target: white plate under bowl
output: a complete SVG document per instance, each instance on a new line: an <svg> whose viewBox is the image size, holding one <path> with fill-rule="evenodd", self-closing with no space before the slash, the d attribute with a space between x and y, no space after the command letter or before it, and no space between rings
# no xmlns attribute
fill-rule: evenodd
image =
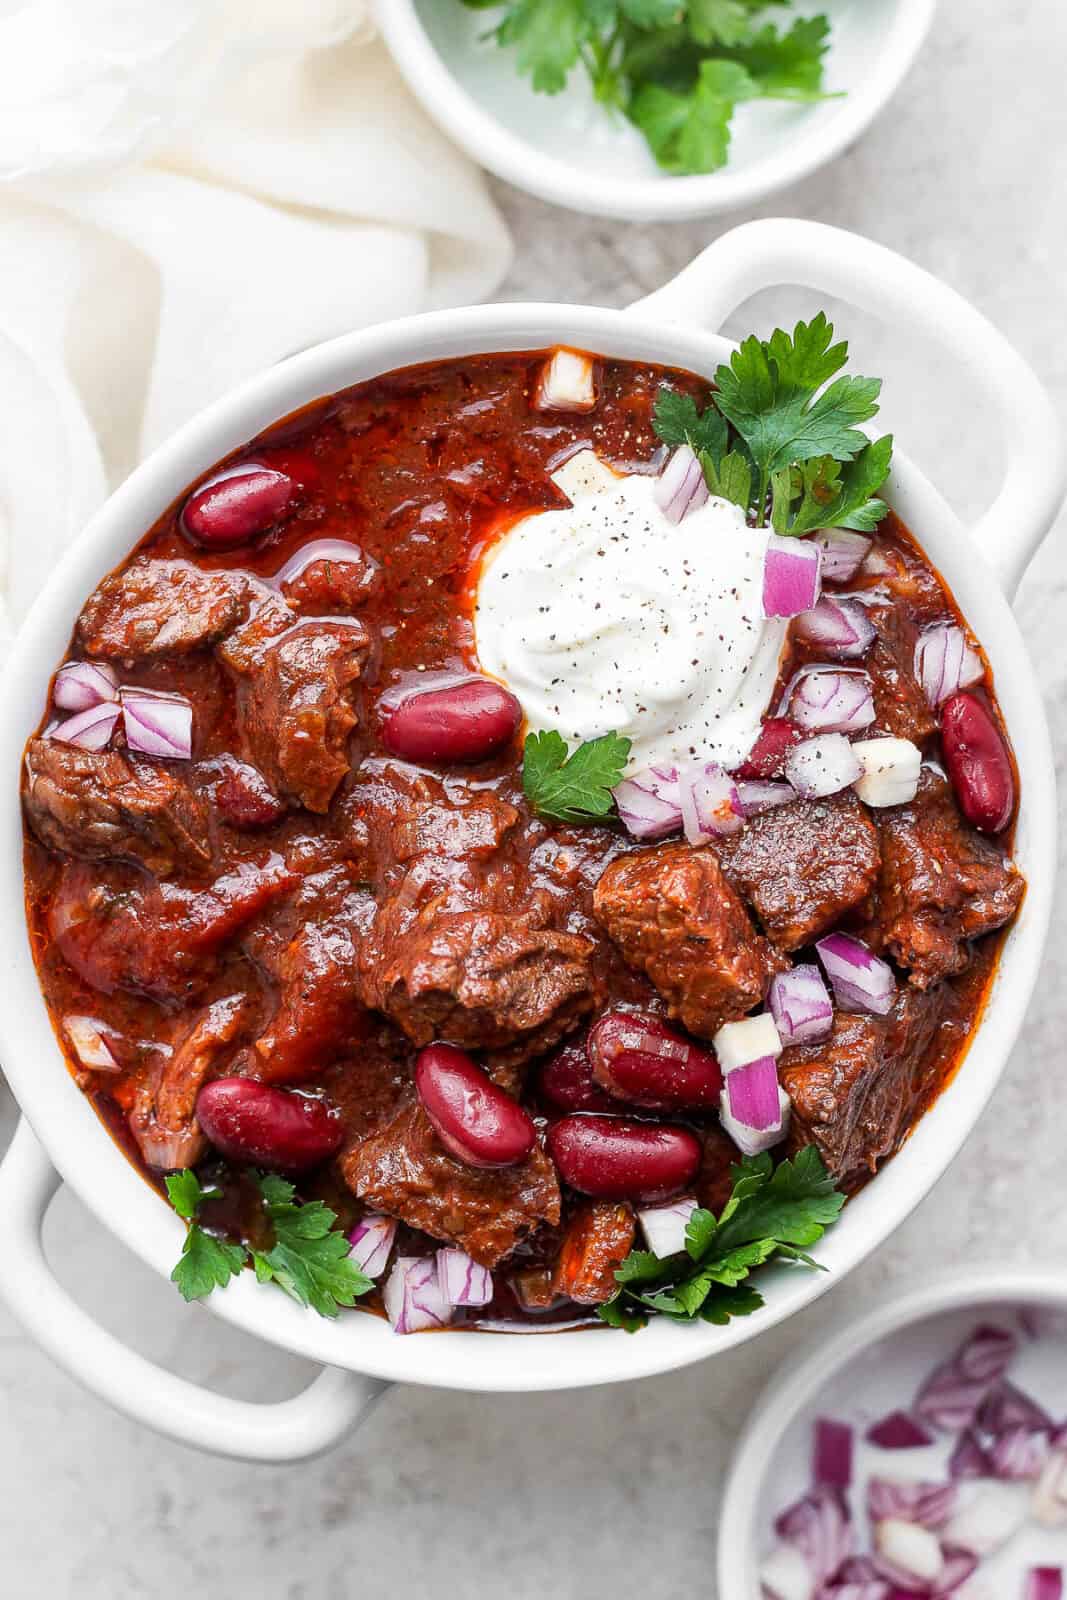
<svg viewBox="0 0 1067 1600"><path fill-rule="evenodd" d="M940 1276L935 1283L904 1298L895 1298L842 1330L829 1344L822 1333L765 1392L742 1434L725 1491L720 1526L718 1568L719 1600L760 1600L759 1566L772 1547L774 1517L810 1490L813 1425L821 1415L850 1423L857 1427L857 1463L864 1461L861 1432L878 1418L908 1407L921 1381L984 1320L1020 1329L1019 1309L1052 1310L1067 1319L1067 1274L1031 1269L986 1267ZM1015 1600L1023 1591L1021 1572L1033 1565L1067 1565L1067 1530L1048 1530L1031 1523L1023 1541L983 1564L975 1576L1005 1600ZM1021 1336L1020 1351L1009 1377L1059 1414L1067 1409L1067 1334L1051 1332L1037 1343ZM944 1447L878 1455L886 1475L942 1478Z"/></svg>
<svg viewBox="0 0 1067 1600"><path fill-rule="evenodd" d="M883 109L906 75L929 29L936 0L801 0L797 14L827 14L832 30L824 78L828 91L845 90L844 97L806 106L764 100L737 108L728 165L712 175L677 177L659 170L642 135L622 115L597 106L584 73L575 69L562 95L537 94L517 69L514 51L485 38L500 14L499 8L473 9L455 0L375 0L376 18L383 37L410 89L433 118L472 158L502 178L550 202L595 215L646 221L708 216L747 207L801 179L845 150Z"/></svg>

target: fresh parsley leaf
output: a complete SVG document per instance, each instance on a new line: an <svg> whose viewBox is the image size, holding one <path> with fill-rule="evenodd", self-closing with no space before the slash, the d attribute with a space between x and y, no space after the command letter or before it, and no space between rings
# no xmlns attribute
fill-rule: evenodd
<svg viewBox="0 0 1067 1600"><path fill-rule="evenodd" d="M830 456L815 457L797 466L782 469L771 476L772 524L778 534L797 535L824 528L844 527L860 531L871 531L889 509L883 501L875 497L888 475L893 446L892 436L887 435L867 445L851 462L839 463Z"/></svg>
<svg viewBox="0 0 1067 1600"><path fill-rule="evenodd" d="M654 402L652 420L654 430L661 441L672 446L688 445L697 455L710 455L718 468L727 448L728 430L726 422L712 402L701 412L692 397L664 384L658 391Z"/></svg>
<svg viewBox="0 0 1067 1600"><path fill-rule="evenodd" d="M610 1301L598 1307L598 1314L601 1320L611 1326L622 1329L628 1333L634 1333L648 1325L648 1313L618 1296Z"/></svg>
<svg viewBox="0 0 1067 1600"><path fill-rule="evenodd" d="M687 12L689 30L694 40L703 45L715 45L735 46L750 41L752 34L752 18L756 5L750 0L689 0Z"/></svg>
<svg viewBox="0 0 1067 1600"><path fill-rule="evenodd" d="M571 754L559 732L548 731L528 736L524 747L523 778L524 792L532 807L542 815L564 821L580 823L610 814L614 804L611 790L620 782L631 748L631 740L612 733L582 744Z"/></svg>
<svg viewBox="0 0 1067 1600"><path fill-rule="evenodd" d="M582 0L515 0L495 33L499 44L515 47L518 71L531 77L533 89L550 94L560 93L565 86L569 73L579 61L583 44L589 37L590 19Z"/></svg>
<svg viewBox="0 0 1067 1600"><path fill-rule="evenodd" d="M651 1312L687 1322L698 1316L723 1325L733 1316L749 1315L764 1303L747 1281L751 1273L777 1258L818 1266L805 1251L838 1216L845 1197L837 1192L816 1148L810 1147L775 1166L769 1155L745 1159L732 1172L732 1192L718 1220L706 1207L695 1210L686 1229L686 1256L661 1259L648 1251L633 1251L615 1272L618 1292L599 1315L614 1326L625 1326L624 1318Z"/></svg>
<svg viewBox="0 0 1067 1600"><path fill-rule="evenodd" d="M188 1228L179 1261L172 1272L171 1278L187 1302L204 1298L216 1287L224 1287L243 1267L247 1254L244 1245L215 1237L193 1222Z"/></svg>
<svg viewBox="0 0 1067 1600"><path fill-rule="evenodd" d="M682 10L681 0L618 0L619 10L622 16L639 28L651 30L666 28L676 22Z"/></svg>
<svg viewBox="0 0 1067 1600"><path fill-rule="evenodd" d="M221 1193L217 1188L203 1189L195 1172L189 1168L167 1175L165 1180L168 1196L174 1209L180 1217L188 1221L195 1218L202 1200L216 1198Z"/></svg>
<svg viewBox="0 0 1067 1600"><path fill-rule="evenodd" d="M759 95L758 85L739 63L718 59L702 61L695 84L684 93L653 83L643 86L632 96L628 109L629 116L644 133L659 164L669 172L680 174L709 173L725 165L729 151L731 122L736 105Z"/></svg>
<svg viewBox="0 0 1067 1600"><path fill-rule="evenodd" d="M787 33L781 33L772 25L764 26L750 42L735 41L740 47L731 52L732 58L745 68L757 83L762 94L771 97L807 100L827 98L822 92L823 58L829 46L830 25L826 17L821 15L808 19L797 19Z"/></svg>
<svg viewBox="0 0 1067 1600"><path fill-rule="evenodd" d="M258 1281L273 1281L300 1304L311 1307L324 1317L335 1317L340 1306L352 1306L357 1298L373 1289L373 1281L363 1273L349 1256L349 1242L342 1232L334 1230L337 1214L321 1201L295 1203L293 1185L271 1174L258 1180L267 1212L275 1231L275 1243L269 1251L253 1253Z"/></svg>

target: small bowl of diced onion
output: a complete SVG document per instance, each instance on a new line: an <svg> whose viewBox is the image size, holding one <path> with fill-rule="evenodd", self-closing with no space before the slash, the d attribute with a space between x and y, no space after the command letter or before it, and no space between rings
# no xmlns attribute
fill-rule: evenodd
<svg viewBox="0 0 1067 1600"><path fill-rule="evenodd" d="M987 1269L942 1277L935 1285L887 1303L828 1342L824 1338L770 1386L744 1431L727 1484L720 1528L719 1595L727 1600L1067 1600L1067 1279L1038 1269Z"/></svg>

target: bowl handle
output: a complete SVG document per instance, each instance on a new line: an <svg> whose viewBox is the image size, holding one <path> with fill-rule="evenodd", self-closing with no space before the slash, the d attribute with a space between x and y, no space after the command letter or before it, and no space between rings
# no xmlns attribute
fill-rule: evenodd
<svg viewBox="0 0 1067 1600"><path fill-rule="evenodd" d="M336 1368L323 1368L300 1395L276 1403L255 1403L228 1398L172 1374L130 1350L83 1311L56 1280L42 1250L42 1224L61 1180L25 1119L21 1120L0 1170L0 1212L5 1218L5 1267L0 1287L13 1315L55 1362L100 1398L133 1419L178 1442L223 1456L265 1463L286 1463L308 1459L334 1446L365 1418L388 1384Z"/></svg>
<svg viewBox="0 0 1067 1600"><path fill-rule="evenodd" d="M767 219L747 223L719 237L664 287L629 309L672 322L694 320L716 331L743 300L763 289L791 283L833 295L922 334L952 355L999 421L1006 454L1003 482L993 502L970 531L1009 597L1013 594L1028 564L1052 524L1067 489L1067 455L1058 418L1046 390L1021 356L986 318L951 288L897 253L856 234L817 223L790 219ZM960 406L962 427L976 402L969 398Z"/></svg>

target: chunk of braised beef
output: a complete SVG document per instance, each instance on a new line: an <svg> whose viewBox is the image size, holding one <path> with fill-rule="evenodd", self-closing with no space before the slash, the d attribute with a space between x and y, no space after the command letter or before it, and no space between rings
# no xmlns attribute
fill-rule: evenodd
<svg viewBox="0 0 1067 1600"><path fill-rule="evenodd" d="M614 1274L634 1246L636 1222L632 1207L627 1203L591 1201L581 1203L567 1222L552 1281L555 1292L581 1304L599 1304L608 1301L618 1288Z"/></svg>
<svg viewBox="0 0 1067 1600"><path fill-rule="evenodd" d="M291 629L264 648L254 670L241 681L238 705L240 724L253 761L275 791L316 812L325 814L341 780L349 773L348 738L358 719L352 698L371 651L371 637L360 621L308 622Z"/></svg>
<svg viewBox="0 0 1067 1600"><path fill-rule="evenodd" d="M214 957L257 917L293 888L297 881L280 857L273 855L263 864L242 863L201 890L160 882L136 868L116 864L108 868L73 861L62 871L49 912L49 929L63 957L87 984L105 994L124 989L162 1001L185 1001L200 992L213 973Z"/></svg>
<svg viewBox="0 0 1067 1600"><path fill-rule="evenodd" d="M303 612L324 615L335 612L348 613L367 603L381 586L381 568L377 562L353 545L351 557L321 556L311 561L300 571L279 585L288 603Z"/></svg>
<svg viewBox="0 0 1067 1600"><path fill-rule="evenodd" d="M211 779L208 790L221 819L229 826L240 831L253 831L273 825L287 813L287 805L272 790L259 770L247 763L229 757L218 760L218 774Z"/></svg>
<svg viewBox="0 0 1067 1600"><path fill-rule="evenodd" d="M924 767L914 801L879 812L882 862L871 941L908 970L911 983L922 989L966 968L970 959L969 941L1002 927L1017 911L1025 890L1024 881L995 844L968 826L961 817L949 784L938 772Z"/></svg>
<svg viewBox="0 0 1067 1600"><path fill-rule="evenodd" d="M698 1204L718 1217L731 1196L733 1185L731 1170L742 1159L739 1150L720 1128L712 1125L701 1130L703 1149L702 1161L693 1185Z"/></svg>
<svg viewBox="0 0 1067 1600"><path fill-rule="evenodd" d="M195 1165L206 1151L207 1143L195 1116L197 1095L208 1077L223 1066L249 1025L254 1008L247 994L235 993L208 1004L174 1045L159 1056L147 1078L139 1083L135 1104L129 1115L129 1125L146 1165L158 1171L170 1171Z"/></svg>
<svg viewBox="0 0 1067 1600"><path fill-rule="evenodd" d="M397 760L373 758L364 762L340 805L345 830L356 852L364 856L375 879L423 854L478 865L490 862L519 822L519 813L511 803L490 791L472 791L466 782L458 784Z"/></svg>
<svg viewBox="0 0 1067 1600"><path fill-rule="evenodd" d="M40 738L30 742L26 757L25 809L31 826L44 846L88 859L125 858L138 862L160 877L177 871L202 872L211 865L212 856L206 807L173 770L115 752L89 752L58 741Z"/></svg>
<svg viewBox="0 0 1067 1600"><path fill-rule="evenodd" d="M937 722L915 673L914 660L918 632L905 607L895 600L869 603L868 613L877 635L863 662L871 680L876 716L872 731L883 731L921 746L937 730Z"/></svg>
<svg viewBox="0 0 1067 1600"><path fill-rule="evenodd" d="M880 858L878 833L867 812L850 789L822 800L798 800L750 818L740 831L716 845L725 876L754 909L765 932L780 950L795 950L812 941L866 901L876 881Z"/></svg>
<svg viewBox="0 0 1067 1600"><path fill-rule="evenodd" d="M122 659L184 654L213 644L236 627L247 613L257 587L246 573L223 570L207 571L187 561L141 557L104 580L87 602L77 622L76 639L89 656Z"/></svg>
<svg viewBox="0 0 1067 1600"><path fill-rule="evenodd" d="M710 1038L724 1022L740 1019L760 1003L774 974L788 964L753 926L737 893L726 880L714 851L682 844L668 844L630 854L611 863L600 877L594 896L595 914L629 963L645 972L665 1001L669 1015L698 1037Z"/></svg>
<svg viewBox="0 0 1067 1600"><path fill-rule="evenodd" d="M399 920L383 907L359 951L360 989L365 1004L386 1014L418 1046L440 1039L470 1048L496 1050L511 1047L517 1061L551 1049L594 1004L590 940L546 926L537 915L481 911L439 912L432 902L404 931L396 932Z"/></svg>
<svg viewBox="0 0 1067 1600"><path fill-rule="evenodd" d="M458 1245L481 1264L492 1269L544 1223L556 1224L560 1216L560 1191L553 1164L538 1145L521 1164L499 1169L470 1168L457 1162L443 1150L422 1107L413 1103L375 1134L341 1155L342 1173L353 1192L366 1203L438 1239Z"/></svg>
<svg viewBox="0 0 1067 1600"><path fill-rule="evenodd" d="M889 1015L882 1017L835 1012L832 1035L822 1043L788 1047L779 1060L779 1079L792 1102L789 1152L814 1143L834 1177L849 1186L875 1171L880 1161L893 1152L924 1101L930 1064L923 1062L949 1001L943 986L926 993L908 989L900 994Z"/></svg>

